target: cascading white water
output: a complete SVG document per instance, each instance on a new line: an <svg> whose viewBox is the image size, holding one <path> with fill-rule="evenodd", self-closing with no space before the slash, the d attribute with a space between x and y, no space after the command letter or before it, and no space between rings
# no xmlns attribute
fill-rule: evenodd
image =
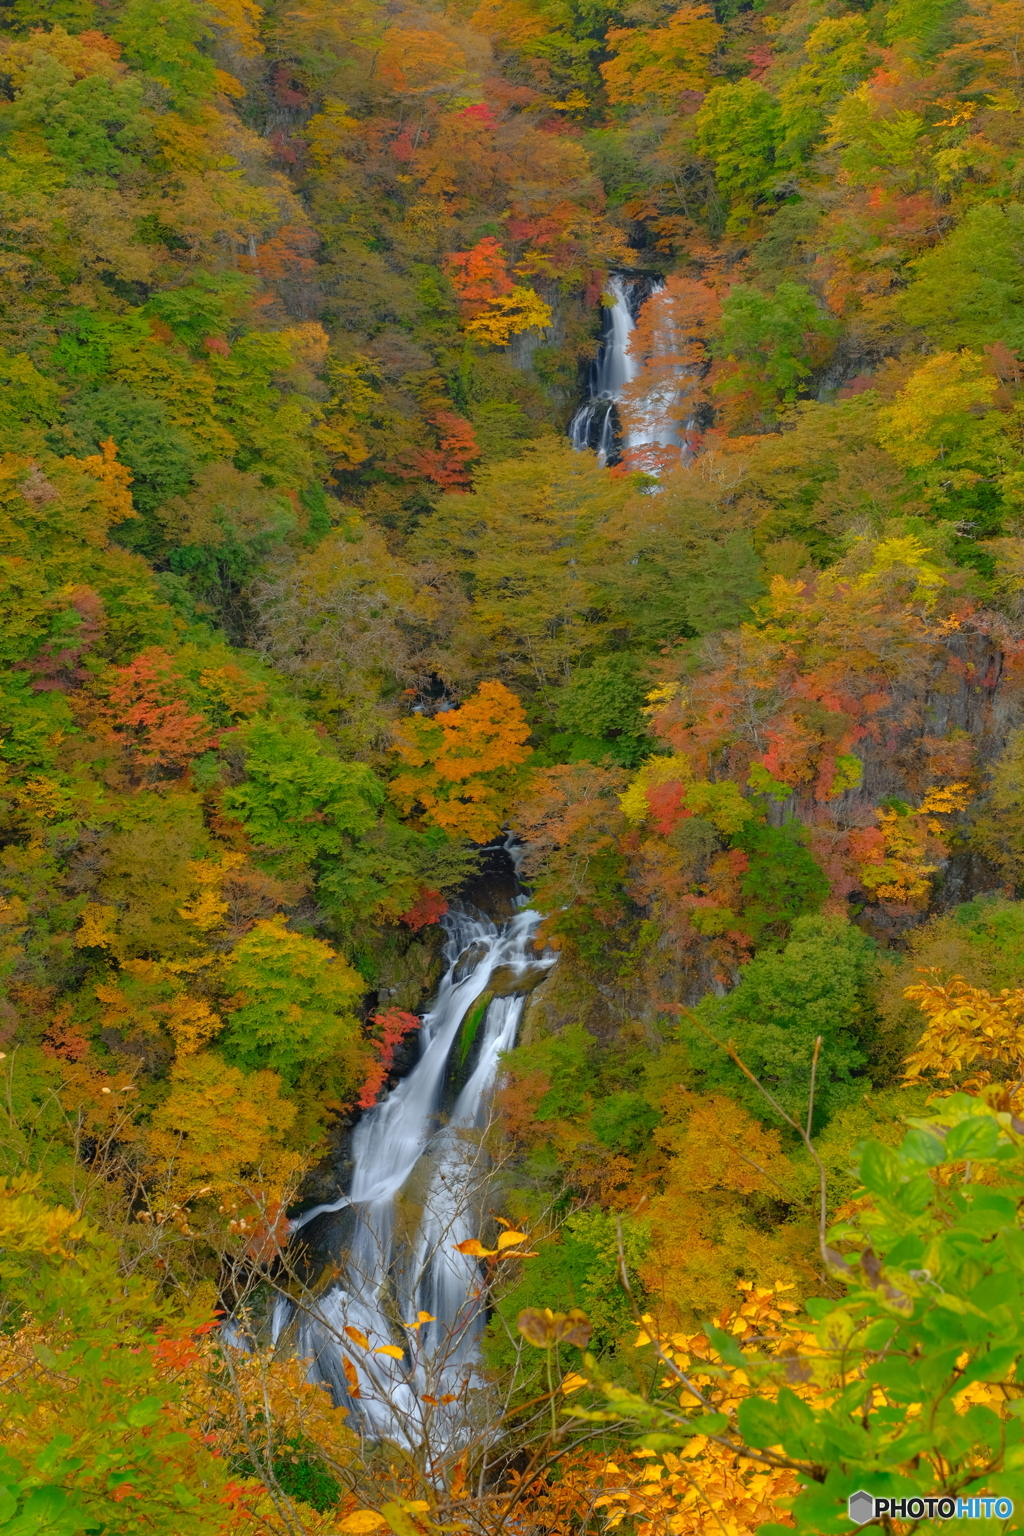
<svg viewBox="0 0 1024 1536"><path fill-rule="evenodd" d="M665 285L613 272L604 291L614 302L609 306L601 348L591 369L588 399L581 404L570 421L568 432L573 447L578 451L595 448L602 464L622 451L663 448L679 445L680 440L672 415L679 394L674 384L652 388L643 398L631 402L626 426L619 425L625 388L639 377L643 360L634 354L631 344L636 322L633 314L656 300Z"/></svg>
<svg viewBox="0 0 1024 1536"><path fill-rule="evenodd" d="M638 367L629 350L629 340L634 328L634 320L629 305L625 280L620 274L611 274L605 292L614 301L606 311L606 325L599 353L591 369L589 398L580 405L569 424L569 438L575 450L595 448L602 463L614 454L618 445L616 427L616 406L621 398L623 387L635 378Z"/></svg>
<svg viewBox="0 0 1024 1536"><path fill-rule="evenodd" d="M274 1340L289 1322L295 1327L297 1354L311 1360L311 1375L329 1384L338 1402L347 1402L368 1434L414 1444L456 1442L467 1413L482 1317L479 1262L458 1252L456 1244L478 1235L489 1178L489 1159L475 1133L486 1125L501 1054L514 1045L527 990L554 961L554 955L537 956L531 943L541 915L524 909L500 926L479 913L453 912L446 915L445 971L433 1005L422 1020L419 1062L385 1099L363 1115L353 1134L354 1171L348 1196L306 1212L293 1223L294 1232L321 1214L350 1207L356 1221L343 1278L321 1297L314 1311L295 1316L289 1302L278 1303ZM446 1119L441 1112L446 1068L464 1020L493 982L496 991L463 1054L477 1058ZM348 1344L345 1327L359 1330L374 1348L396 1345L406 1350L402 1361ZM359 1398L353 1401L344 1360L359 1380ZM422 1311L436 1320L417 1329L408 1328Z"/></svg>

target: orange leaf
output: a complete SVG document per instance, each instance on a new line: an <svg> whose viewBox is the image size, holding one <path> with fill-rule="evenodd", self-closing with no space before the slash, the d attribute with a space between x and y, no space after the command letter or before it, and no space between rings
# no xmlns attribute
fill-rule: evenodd
<svg viewBox="0 0 1024 1536"><path fill-rule="evenodd" d="M353 1399L359 1399L361 1395L359 1385L358 1375L353 1363L344 1355L342 1361L348 1392Z"/></svg>
<svg viewBox="0 0 1024 1536"><path fill-rule="evenodd" d="M454 1245L458 1251L469 1256L484 1257L496 1256L498 1250L485 1248L478 1239L472 1238Z"/></svg>
<svg viewBox="0 0 1024 1536"><path fill-rule="evenodd" d="M368 1338L362 1331L350 1325L345 1325L342 1331L354 1342L360 1347L365 1350L369 1350L370 1347Z"/></svg>

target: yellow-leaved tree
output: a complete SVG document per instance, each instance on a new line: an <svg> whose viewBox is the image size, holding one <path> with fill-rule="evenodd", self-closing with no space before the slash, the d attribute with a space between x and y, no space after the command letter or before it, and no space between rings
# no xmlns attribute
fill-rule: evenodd
<svg viewBox="0 0 1024 1536"><path fill-rule="evenodd" d="M916 1049L907 1057L905 1075L907 1083L929 1082L944 1083L975 1092L996 1080L1019 1080L1024 1073L1024 988L1004 989L994 993L985 988L975 987L957 974L942 982L937 971L931 970L926 981L906 989L904 995L918 1004L928 1021Z"/></svg>
<svg viewBox="0 0 1024 1536"><path fill-rule="evenodd" d="M709 63L725 34L706 5L684 5L671 16L664 27L655 28L645 25L609 29L606 42L616 55L600 66L610 101L615 104L642 105L649 102L666 111L676 107L683 92L705 92L709 77Z"/></svg>

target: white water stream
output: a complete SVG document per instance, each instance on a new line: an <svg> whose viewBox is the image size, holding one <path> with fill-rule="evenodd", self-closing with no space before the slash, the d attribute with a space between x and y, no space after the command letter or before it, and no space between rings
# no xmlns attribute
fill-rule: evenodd
<svg viewBox="0 0 1024 1536"><path fill-rule="evenodd" d="M594 448L602 465L625 451L678 446L680 438L673 418L681 390L674 384L652 388L642 400L633 403L624 427L619 408L623 403L625 387L639 378L644 360L632 351L632 339L640 311L652 302L656 305L665 285L642 278L613 272L604 291L613 302L606 310L606 321L600 349L590 372L588 398L577 408L567 430L573 447L578 451Z"/></svg>
<svg viewBox="0 0 1024 1536"><path fill-rule="evenodd" d="M347 1404L367 1434L413 1444L455 1442L468 1415L484 1309L479 1261L458 1252L455 1245L482 1232L491 1170L479 1133L487 1124L501 1054L514 1046L527 990L554 961L554 955L538 956L531 943L541 915L522 909L500 926L479 913L451 912L444 917L446 970L431 1008L422 1019L419 1062L380 1103L363 1115L353 1134L354 1169L349 1195L306 1212L292 1223L294 1233L318 1216L351 1208L354 1224L342 1277L321 1297L314 1312L296 1315L290 1302L279 1300L274 1321L275 1342L286 1325L294 1326L296 1353L311 1360L310 1375L329 1384L338 1402ZM446 1069L455 1048L473 1065L447 1116L441 1112ZM486 991L495 991L472 1041L459 1045L460 1026ZM346 1326L367 1336L372 1350L365 1351L345 1335ZM387 1344L405 1350L401 1360L371 1351ZM421 1310L437 1321L410 1330ZM352 1379L358 1379L358 1400L351 1394Z"/></svg>

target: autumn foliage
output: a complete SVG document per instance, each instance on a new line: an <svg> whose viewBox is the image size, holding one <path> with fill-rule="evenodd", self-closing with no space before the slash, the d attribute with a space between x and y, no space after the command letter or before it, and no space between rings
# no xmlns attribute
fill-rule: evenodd
<svg viewBox="0 0 1024 1536"><path fill-rule="evenodd" d="M852 1487L1013 1491L1019 1502L1020 1124L1024 958L1024 393L1021 8L1015 0L863 7L498 0L430 7L316 0L265 14L255 0L13 0L0 19L0 958L0 1527L194 1536L681 1533L832 1530ZM403 1305L429 1158L401 1192L388 1256L396 1338L345 1330L333 1402L299 1356L333 1307L351 1211L296 1229L296 1212L341 1201L343 1147L410 1058L467 902L509 854L494 900L529 894L539 964L499 968L457 1021L434 1106L448 1148L494 1177L447 1247L482 1324L443 1381L416 1375L446 1321ZM416 1419L400 1446L365 1431L361 1355L380 1355ZM484 1020L511 1023L484 1125L451 1124Z"/></svg>
<svg viewBox="0 0 1024 1536"><path fill-rule="evenodd" d="M428 718L412 717L395 725L395 745L404 766L391 782L391 794L405 811L419 807L427 820L447 832L458 833L483 844L500 832L531 751L525 744L530 734L521 703L501 681L485 682L463 705Z"/></svg>

